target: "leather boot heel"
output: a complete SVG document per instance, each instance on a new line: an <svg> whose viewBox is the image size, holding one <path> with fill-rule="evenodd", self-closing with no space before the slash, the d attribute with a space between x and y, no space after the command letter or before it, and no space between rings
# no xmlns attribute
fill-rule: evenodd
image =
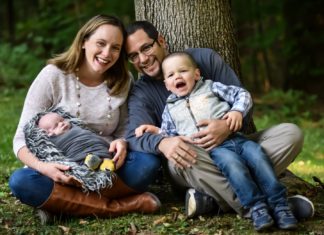
<svg viewBox="0 0 324 235"><path fill-rule="evenodd" d="M159 199L154 194L147 192L137 195L133 196L130 196L134 198L130 199L136 201L135 197L136 199L137 197L138 205L138 210L143 213L153 213L160 209L161 205L161 203Z"/></svg>

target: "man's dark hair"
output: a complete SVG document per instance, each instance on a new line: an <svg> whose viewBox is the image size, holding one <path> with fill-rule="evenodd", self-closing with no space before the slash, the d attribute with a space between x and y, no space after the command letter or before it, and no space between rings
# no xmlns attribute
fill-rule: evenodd
<svg viewBox="0 0 324 235"><path fill-rule="evenodd" d="M147 21L136 21L130 24L126 27L126 31L128 36L136 32L137 31L142 29L148 36L154 40L157 40L159 34L155 26L149 22Z"/></svg>

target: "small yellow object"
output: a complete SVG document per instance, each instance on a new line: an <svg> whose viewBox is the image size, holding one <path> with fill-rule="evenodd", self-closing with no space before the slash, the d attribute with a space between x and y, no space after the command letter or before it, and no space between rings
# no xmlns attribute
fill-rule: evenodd
<svg viewBox="0 0 324 235"><path fill-rule="evenodd" d="M101 158L95 155L91 154L87 154L86 158L85 156L84 164L90 168L92 170L96 170L99 166L101 164L102 160Z"/></svg>
<svg viewBox="0 0 324 235"><path fill-rule="evenodd" d="M102 171L106 171L108 170L113 172L114 170L115 172L115 164L113 160L109 159L105 158L107 159L104 159L100 166L100 170Z"/></svg>

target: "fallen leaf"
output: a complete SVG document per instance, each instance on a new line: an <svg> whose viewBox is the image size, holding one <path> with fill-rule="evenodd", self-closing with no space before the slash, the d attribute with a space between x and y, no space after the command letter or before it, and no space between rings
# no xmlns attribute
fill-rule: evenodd
<svg viewBox="0 0 324 235"><path fill-rule="evenodd" d="M68 234L70 230L70 228L65 226L59 225L57 226L61 229L63 229L61 230L65 233L63 234Z"/></svg>
<svg viewBox="0 0 324 235"><path fill-rule="evenodd" d="M137 229L134 223L132 221L130 224L130 231L127 233L131 235L136 235L137 231Z"/></svg>
<svg viewBox="0 0 324 235"><path fill-rule="evenodd" d="M199 231L199 229L197 228L193 228L190 232L190 234L197 234Z"/></svg>
<svg viewBox="0 0 324 235"><path fill-rule="evenodd" d="M166 216L164 216L154 221L153 224L154 226L165 222L167 220Z"/></svg>
<svg viewBox="0 0 324 235"><path fill-rule="evenodd" d="M205 220L206 219L202 216L200 216L198 217L200 221L204 222Z"/></svg>
<svg viewBox="0 0 324 235"><path fill-rule="evenodd" d="M173 213L172 214L172 219L170 220L175 221L176 221L178 217L179 213L175 212Z"/></svg>
<svg viewBox="0 0 324 235"><path fill-rule="evenodd" d="M22 203L18 200L17 200L13 203L16 205L20 204Z"/></svg>
<svg viewBox="0 0 324 235"><path fill-rule="evenodd" d="M0 203L3 204L7 204L7 202L3 201L5 200L0 199Z"/></svg>
<svg viewBox="0 0 324 235"><path fill-rule="evenodd" d="M86 224L90 223L89 222L83 219L80 219L79 222L80 225Z"/></svg>
<svg viewBox="0 0 324 235"><path fill-rule="evenodd" d="M178 217L178 219L183 220L187 217L183 214L179 214Z"/></svg>

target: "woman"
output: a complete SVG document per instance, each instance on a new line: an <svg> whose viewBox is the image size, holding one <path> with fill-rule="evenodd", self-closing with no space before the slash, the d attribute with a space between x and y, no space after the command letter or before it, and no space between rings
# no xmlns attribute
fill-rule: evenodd
<svg viewBox="0 0 324 235"><path fill-rule="evenodd" d="M127 108L125 103L131 83L130 75L126 68L126 58L124 50L125 31L122 22L113 16L98 15L89 20L79 31L69 49L65 52L56 56L48 61L48 65L43 68L34 81L28 92L15 136L13 142L15 155L28 167L16 170L10 178L9 185L13 193L21 202L54 214L67 214L77 216L95 215L101 217L107 217L116 216L130 212L139 212L150 213L156 211L160 205L159 200L151 193L143 193L156 175L143 175L142 172L156 172L161 162L155 156L138 152L127 152L127 144L122 137L127 117ZM78 117L87 124L87 126L103 137L110 145L109 152L113 152L118 176L114 180L112 188L101 189L101 195L95 192L84 193L80 187L75 188L73 178L63 173L70 168L61 164L50 162L43 162L30 152L26 145L23 133L23 127L29 119L37 113L52 107L62 107L68 112ZM152 170L144 171L143 168Z"/></svg>

